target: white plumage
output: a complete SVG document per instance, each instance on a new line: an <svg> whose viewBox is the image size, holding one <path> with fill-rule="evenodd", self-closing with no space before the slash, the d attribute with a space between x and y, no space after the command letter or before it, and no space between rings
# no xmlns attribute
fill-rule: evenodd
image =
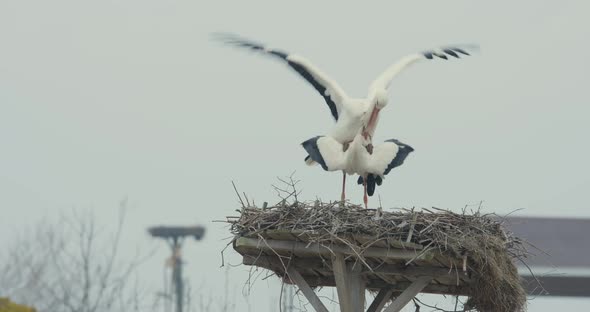
<svg viewBox="0 0 590 312"><path fill-rule="evenodd" d="M432 59L435 57L447 60L449 56L458 58L462 55L470 55L466 50L468 46L452 46L430 50L425 52L411 54L403 58L389 67L371 83L366 98L352 98L348 96L336 81L332 79L320 69L302 56L285 52L280 50L269 48L262 44L247 40L232 34L216 34L216 38L228 44L246 48L279 58L286 63L314 87L325 100L336 123L327 134L341 143L351 142L361 128L365 127L364 136L372 136L376 125L379 112L388 102L388 89L395 76L412 64L420 60ZM469 47L476 48L476 46Z"/></svg>
<svg viewBox="0 0 590 312"><path fill-rule="evenodd" d="M384 176L388 174L392 169L401 165L409 154L413 152L413 148L394 139L388 140L380 144L373 146L370 140L366 139L360 130L348 146L339 142L330 136L318 136L305 141L301 144L307 152L310 158L321 165L324 170L329 171L338 171L340 170L349 175L357 174L360 176L359 183L364 185L364 199L365 207L367 204L367 195L373 195L375 188L375 184L380 185Z"/></svg>
<svg viewBox="0 0 590 312"><path fill-rule="evenodd" d="M344 146L351 143L356 136L361 135L366 139L372 139L380 112L388 103L388 90L394 78L405 69L417 61L438 58L446 60L450 57L458 58L462 55L471 55L466 51L478 46L452 46L435 49L420 53L411 54L401 59L389 67L371 83L366 98L350 98L338 84L338 83L309 61L301 56L270 48L258 43L246 40L235 35L227 34L216 34L216 38L228 44L253 50L268 55L273 56L285 62L316 89L326 102L336 123L322 141L326 144L325 148L331 148L327 138L331 136L332 143ZM345 187L346 173L344 171L341 200L345 200ZM304 161L309 165L316 164L317 160L309 156ZM373 156L371 161L357 163L360 164L375 164L379 161ZM339 156L335 155L333 161L337 161ZM332 153L327 149L325 153ZM352 167L344 166L350 170Z"/></svg>

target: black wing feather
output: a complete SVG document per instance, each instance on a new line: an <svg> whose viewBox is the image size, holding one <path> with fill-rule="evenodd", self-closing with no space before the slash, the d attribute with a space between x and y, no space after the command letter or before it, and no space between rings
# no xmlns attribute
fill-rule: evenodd
<svg viewBox="0 0 590 312"><path fill-rule="evenodd" d="M448 54L456 58L459 58L459 55L452 50L450 49L444 49L443 51L447 54Z"/></svg>
<svg viewBox="0 0 590 312"><path fill-rule="evenodd" d="M379 175L369 174L367 176L367 195L369 196L373 196L376 188L376 185L381 185L382 183L382 179ZM357 184L362 185L364 181L363 177L359 176L357 180Z"/></svg>
<svg viewBox="0 0 590 312"><path fill-rule="evenodd" d="M433 59L434 57L435 56L442 59L448 60L448 55L456 58L460 58L460 54L467 55L471 55L463 49L456 47L446 47L439 50L429 50L422 53L425 58L429 59ZM441 52L442 49L442 54Z"/></svg>
<svg viewBox="0 0 590 312"><path fill-rule="evenodd" d="M321 166L324 170L328 171L328 168L321 154L317 145L317 140L323 136L317 136L315 137L307 140L302 143L301 144L308 154L308 158L309 157L314 161L320 164ZM308 159L307 156L306 159Z"/></svg>
<svg viewBox="0 0 590 312"><path fill-rule="evenodd" d="M326 102L330 110L331 114L335 120L338 120L338 113L335 102L331 98L330 96L325 94L326 88L315 79L313 77L309 71L303 66L297 63L287 60L288 64L296 71L314 87L320 94Z"/></svg>
<svg viewBox="0 0 590 312"><path fill-rule="evenodd" d="M471 54L467 52L462 49L458 48L451 48L453 51L458 52L465 55L469 56Z"/></svg>
<svg viewBox="0 0 590 312"><path fill-rule="evenodd" d="M235 46L248 48L252 50L262 52L277 57L285 62L317 90L324 99L327 104L334 119L338 121L338 113L335 102L326 93L327 88L317 81L305 66L289 60L288 58L289 54L286 52L278 50L266 50L264 45L242 39L232 35L222 35L220 38L226 43L235 45Z"/></svg>
<svg viewBox="0 0 590 312"><path fill-rule="evenodd" d="M368 196L372 196L374 194L376 186L376 180L375 175L371 174L370 173L367 177L367 192Z"/></svg>
<svg viewBox="0 0 590 312"><path fill-rule="evenodd" d="M387 175L392 169L399 166L403 164L406 158L410 153L414 151L414 149L410 146L403 143L395 139L391 139L386 141L387 142L392 142L396 144L399 148L398 152L394 158L390 163L384 172L383 175Z"/></svg>

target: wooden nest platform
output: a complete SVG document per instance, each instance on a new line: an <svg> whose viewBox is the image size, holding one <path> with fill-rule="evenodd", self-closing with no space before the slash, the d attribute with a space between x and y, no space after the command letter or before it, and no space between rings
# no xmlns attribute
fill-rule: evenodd
<svg viewBox="0 0 590 312"><path fill-rule="evenodd" d="M464 306L465 310L509 312L525 310L526 296L513 260L524 258L527 254L522 241L504 230L500 219L495 216L472 213L459 214L439 209L381 211L380 209L362 209L358 206L338 203L323 203L318 201L309 203L280 204L271 208L243 207L240 217L228 217L234 237L233 248L243 256L243 264L264 268L272 271L285 282L297 284L316 311L328 311L312 289L316 287L337 286L341 311L363 311L365 307L365 290L376 291L377 295L366 311L381 311L389 303L385 311L399 311L420 292L469 297Z"/></svg>

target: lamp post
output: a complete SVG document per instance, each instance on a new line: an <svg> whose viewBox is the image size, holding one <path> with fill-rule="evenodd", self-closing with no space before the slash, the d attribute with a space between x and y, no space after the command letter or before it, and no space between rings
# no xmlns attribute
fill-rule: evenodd
<svg viewBox="0 0 590 312"><path fill-rule="evenodd" d="M176 312L182 312L183 310L184 286L182 278L182 269L181 248L185 238L192 236L196 241L201 240L205 232L205 228L200 226L190 226L186 227L180 226L156 226L148 228L148 231L151 236L164 239L170 245L172 252L171 260L172 268L172 282L175 288Z"/></svg>

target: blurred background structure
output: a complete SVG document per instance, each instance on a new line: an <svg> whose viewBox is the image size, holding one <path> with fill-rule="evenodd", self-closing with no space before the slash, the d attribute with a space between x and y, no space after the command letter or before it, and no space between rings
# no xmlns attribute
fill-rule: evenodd
<svg viewBox="0 0 590 312"><path fill-rule="evenodd" d="M191 237L198 241L202 239L205 232L205 228L200 226L156 226L148 228L148 231L151 236L165 240L171 248L172 255L169 257L168 263L172 270L171 282L173 286L175 309L176 312L183 312L184 308L186 304L184 295L185 291L182 271L183 261L181 256L182 254L182 246L186 237ZM165 292L164 298L170 298L169 294Z"/></svg>
<svg viewBox="0 0 590 312"><path fill-rule="evenodd" d="M531 245L529 249L535 256L530 258L526 264L520 263L520 271L525 280L525 284L530 295L565 297L590 297L590 277L587 273L590 268L590 243L584 234L590 227L590 219L562 218L516 217L508 218L507 227L516 235L528 241ZM536 272L536 277L532 275L527 266ZM540 280L542 288L538 285Z"/></svg>

